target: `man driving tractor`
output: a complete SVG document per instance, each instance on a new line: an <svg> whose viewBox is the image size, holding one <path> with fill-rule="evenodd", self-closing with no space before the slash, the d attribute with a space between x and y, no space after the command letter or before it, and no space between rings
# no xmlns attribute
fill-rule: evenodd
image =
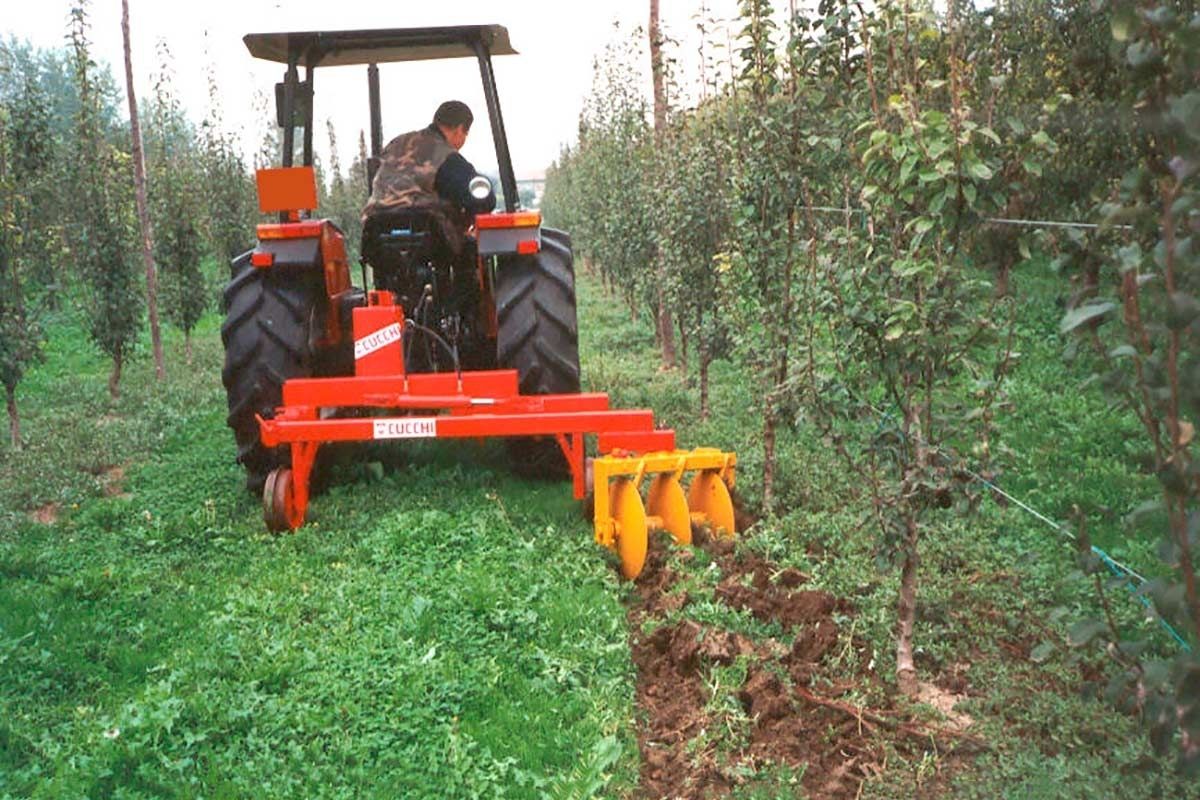
<svg viewBox="0 0 1200 800"><path fill-rule="evenodd" d="M473 122L473 114L465 103L450 99L439 106L429 126L397 136L382 151L378 170L374 178L371 195L363 211L363 223L368 226L372 218L395 211L414 210L427 212L437 221L452 252L456 256L462 252L465 232L475 214L490 212L496 203L494 192L481 199L470 194L469 183L479 173L459 152L466 140Z"/></svg>

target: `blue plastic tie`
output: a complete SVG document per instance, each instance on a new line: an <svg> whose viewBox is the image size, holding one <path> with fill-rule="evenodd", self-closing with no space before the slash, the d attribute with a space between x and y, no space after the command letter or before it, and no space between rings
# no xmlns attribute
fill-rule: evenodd
<svg viewBox="0 0 1200 800"><path fill-rule="evenodd" d="M1132 569L1114 559L1103 550L1093 545L1090 549L1109 569L1115 576L1126 579L1126 586L1185 652L1191 653L1193 649L1168 621L1160 615L1146 596L1137 592L1146 581L1144 577ZM1058 523L969 469L962 466L961 470L995 493L1005 498L1023 510L1047 524L1074 542L1077 537ZM876 436L884 428L884 420L894 422L893 416L889 413L876 408L871 403L866 404L881 418L876 431Z"/></svg>
<svg viewBox="0 0 1200 800"><path fill-rule="evenodd" d="M1187 642L1166 619L1157 613L1149 599L1144 595L1137 593L1141 585L1146 582L1145 578L1135 571L1114 559L1102 549L1093 545L1090 549L1108 568L1114 576L1126 579L1126 586L1185 652L1192 653L1192 648ZM1012 502L1022 509L1049 525L1074 542L1077 537L1058 523L1009 494L998 486L968 469L963 469L967 474L989 489Z"/></svg>

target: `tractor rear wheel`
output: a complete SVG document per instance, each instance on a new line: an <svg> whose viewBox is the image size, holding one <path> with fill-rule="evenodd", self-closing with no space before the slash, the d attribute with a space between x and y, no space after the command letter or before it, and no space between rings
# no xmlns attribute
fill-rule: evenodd
<svg viewBox="0 0 1200 800"><path fill-rule="evenodd" d="M518 370L521 394L567 394L581 391L574 268L570 237L567 233L549 228L542 228L542 248L538 254L514 257L501 262L496 271L495 292L498 328L497 359L499 366ZM509 452L515 470L520 474L533 477L561 478L569 474L567 463L556 441L552 437L509 439Z"/></svg>
<svg viewBox="0 0 1200 800"><path fill-rule="evenodd" d="M223 301L226 314L221 330L225 351L225 362L222 377L227 393L229 413L226 421L233 430L237 445L237 460L245 467L247 490L260 494L267 476L275 468L289 464L287 447L267 448L261 444L256 416L270 417L281 403L283 383L288 379L313 376L315 363L311 336L320 311L319 302L324 296L320 275L309 272L267 270L254 267L250 262L250 252L234 260L232 279L224 290Z"/></svg>

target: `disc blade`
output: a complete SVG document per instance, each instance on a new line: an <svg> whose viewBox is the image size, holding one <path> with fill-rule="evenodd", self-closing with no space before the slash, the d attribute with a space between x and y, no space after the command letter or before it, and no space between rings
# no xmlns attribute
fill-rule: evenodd
<svg viewBox="0 0 1200 800"><path fill-rule="evenodd" d="M669 532L677 544L691 544L692 540L691 522L686 496L679 482L671 475L663 473L657 476L651 484L647 499L647 510L650 515L661 517L663 528Z"/></svg>
<svg viewBox="0 0 1200 800"><path fill-rule="evenodd" d="M286 520L279 511L276 502L276 489L282 468L278 468L269 472L264 483L262 492L263 518L268 530L273 533L278 533L287 530Z"/></svg>
<svg viewBox="0 0 1200 800"><path fill-rule="evenodd" d="M303 525L303 516L295 506L293 492L292 469L281 467L270 472L264 484L263 497L264 519L269 530L278 533L294 530Z"/></svg>
<svg viewBox="0 0 1200 800"><path fill-rule="evenodd" d="M733 505L730 494L724 482L715 471L704 471L697 474L691 484L688 494L688 506L690 510L705 514L715 533L723 531L727 537L736 534Z"/></svg>
<svg viewBox="0 0 1200 800"><path fill-rule="evenodd" d="M619 478L612 483L610 491L610 507L613 518L616 523L616 545L621 564L621 574L627 579L632 580L639 575L644 565L647 547L646 513L636 486L630 478Z"/></svg>
<svg viewBox="0 0 1200 800"><path fill-rule="evenodd" d="M301 527L304 521L304 510L299 508L295 502L294 487L294 475L292 470L284 468L281 472L280 476L275 485L276 506L286 526L286 530L293 531Z"/></svg>

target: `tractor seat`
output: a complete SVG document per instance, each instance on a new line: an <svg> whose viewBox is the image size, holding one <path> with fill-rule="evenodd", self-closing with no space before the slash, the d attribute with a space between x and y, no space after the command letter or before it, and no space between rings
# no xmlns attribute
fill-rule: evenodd
<svg viewBox="0 0 1200 800"><path fill-rule="evenodd" d="M364 223L362 241L363 260L376 269L392 269L416 262L429 262L450 251L439 223L432 213L419 209L406 209L372 215Z"/></svg>

